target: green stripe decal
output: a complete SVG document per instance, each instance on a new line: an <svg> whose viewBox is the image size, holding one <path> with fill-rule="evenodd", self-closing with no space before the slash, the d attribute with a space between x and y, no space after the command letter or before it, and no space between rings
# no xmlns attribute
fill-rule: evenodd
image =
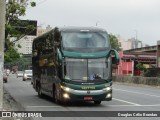
<svg viewBox="0 0 160 120"><path fill-rule="evenodd" d="M106 57L107 56L109 52L108 51L98 52L90 53L92 52L87 53L73 52L66 51L62 51L64 56L68 57L81 58L93 58L102 57Z"/></svg>

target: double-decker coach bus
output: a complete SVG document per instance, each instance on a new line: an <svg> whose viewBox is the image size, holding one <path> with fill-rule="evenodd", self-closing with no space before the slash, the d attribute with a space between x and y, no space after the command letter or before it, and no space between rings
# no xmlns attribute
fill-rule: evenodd
<svg viewBox="0 0 160 120"><path fill-rule="evenodd" d="M114 61L117 65L119 62L119 57L117 52L111 48L107 32L103 29L91 27L70 27L58 28L56 27L50 31L34 39L33 44L33 55L32 59L33 79L33 85L34 89L38 92L38 96L41 97L45 94L52 97L56 103L62 101L60 102L73 101L94 101L95 104L99 104L103 101L108 101L112 100L112 59L111 54L116 56Z"/></svg>

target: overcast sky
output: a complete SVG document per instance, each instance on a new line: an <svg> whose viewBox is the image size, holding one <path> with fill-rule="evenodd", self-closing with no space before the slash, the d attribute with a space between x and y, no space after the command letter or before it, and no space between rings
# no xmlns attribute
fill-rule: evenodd
<svg viewBox="0 0 160 120"><path fill-rule="evenodd" d="M33 8L28 8L27 10L26 19L36 20L38 21L38 25L42 25L44 27L48 26L46 25L51 25L52 27L59 26L96 26L104 28L109 33L111 33L115 35L119 34L121 36L126 40L137 35L138 39L142 41L144 43L151 45L155 45L157 44L157 40L160 40L160 0L36 0L37 2L37 6Z"/></svg>

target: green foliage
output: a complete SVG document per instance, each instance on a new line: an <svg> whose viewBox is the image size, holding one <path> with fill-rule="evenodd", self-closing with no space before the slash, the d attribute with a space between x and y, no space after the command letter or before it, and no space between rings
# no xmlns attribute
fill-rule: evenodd
<svg viewBox="0 0 160 120"><path fill-rule="evenodd" d="M16 64L18 64L22 66L28 65L32 64L27 62L29 61L25 58L23 57L20 57L16 62Z"/></svg>
<svg viewBox="0 0 160 120"><path fill-rule="evenodd" d="M19 48L23 47L19 44L16 46Z"/></svg>
<svg viewBox="0 0 160 120"><path fill-rule="evenodd" d="M32 1L33 2L30 2L32 7L35 7L36 5L36 3Z"/></svg>
<svg viewBox="0 0 160 120"><path fill-rule="evenodd" d="M7 51L6 53L5 51L4 59L5 59L4 63L8 63L16 61L20 58L20 56L16 49L15 49L12 47L10 47Z"/></svg>
<svg viewBox="0 0 160 120"><path fill-rule="evenodd" d="M10 39L8 37L16 36L17 40L23 36L25 35L23 34L18 29L17 31L17 27L19 27L19 25L21 22L19 18L19 17L24 16L25 16L27 6L35 7L36 5L36 3L30 0L21 0L21 2L18 1L20 0L6 0L6 39ZM23 23L24 24L23 27L24 25L27 29L27 31L29 31L33 29L33 27L31 27L31 25Z"/></svg>
<svg viewBox="0 0 160 120"><path fill-rule="evenodd" d="M30 0L6 0L6 16L5 33L5 42L7 45L9 49L5 52L4 58L5 63L12 62L13 62L20 58L20 56L17 50L15 50L13 41L10 41L10 38L14 36L15 41L17 41L21 38L25 36L25 34L23 34L19 31L15 27L17 23L17 26L19 21L20 23L20 18L21 16L25 16L26 10L26 9L28 6L35 7L36 5L36 3L34 1ZM27 31L31 31L29 30L33 29L33 27L29 25L26 24ZM14 24L15 26L13 26L13 22ZM18 47L20 47L19 44Z"/></svg>
<svg viewBox="0 0 160 120"><path fill-rule="evenodd" d="M28 58L24 58L22 55L20 58L19 56L19 59L12 61L14 60L9 60L11 61L4 64L10 68L12 67L10 66L18 66L19 71L20 70L23 70L25 66L30 66L31 64L31 62L26 59Z"/></svg>
<svg viewBox="0 0 160 120"><path fill-rule="evenodd" d="M158 68L147 68L149 69L145 69L144 72L144 77L160 77L160 71L159 73L160 69Z"/></svg>
<svg viewBox="0 0 160 120"><path fill-rule="evenodd" d="M151 72L148 70L147 69L144 73L144 77L155 77L153 76L152 76Z"/></svg>
<svg viewBox="0 0 160 120"><path fill-rule="evenodd" d="M109 34L109 38L111 46L111 48L116 49L114 50L120 51L121 50L120 47L121 47L116 36L111 34Z"/></svg>
<svg viewBox="0 0 160 120"><path fill-rule="evenodd" d="M139 63L135 66L140 70L145 70L145 68L143 64L141 63Z"/></svg>

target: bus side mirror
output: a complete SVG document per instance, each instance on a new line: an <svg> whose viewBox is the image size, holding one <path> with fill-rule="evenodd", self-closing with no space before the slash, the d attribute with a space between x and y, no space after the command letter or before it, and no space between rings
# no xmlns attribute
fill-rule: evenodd
<svg viewBox="0 0 160 120"><path fill-rule="evenodd" d="M120 60L119 53L114 49L111 50L112 52L115 56L114 58L113 56L112 63L118 65Z"/></svg>
<svg viewBox="0 0 160 120"><path fill-rule="evenodd" d="M114 64L118 65L120 63L118 62L117 61L116 56L112 56L112 64Z"/></svg>
<svg viewBox="0 0 160 120"><path fill-rule="evenodd" d="M112 64L114 64L118 65L119 63L120 57L119 59L119 54L115 49L111 49L108 54L109 57L111 54L112 60Z"/></svg>

